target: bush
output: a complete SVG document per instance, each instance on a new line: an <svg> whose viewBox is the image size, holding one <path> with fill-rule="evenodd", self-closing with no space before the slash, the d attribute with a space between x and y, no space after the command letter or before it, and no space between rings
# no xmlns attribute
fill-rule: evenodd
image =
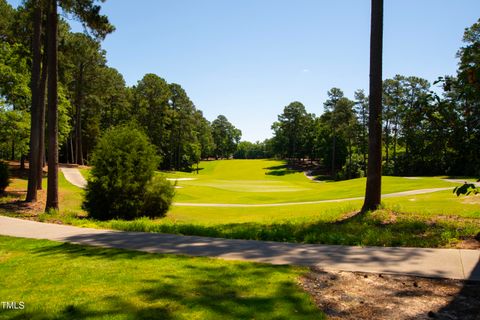
<svg viewBox="0 0 480 320"><path fill-rule="evenodd" d="M0 194L2 194L8 186L10 182L10 178L9 167L7 163L2 161L0 161Z"/></svg>
<svg viewBox="0 0 480 320"><path fill-rule="evenodd" d="M146 207L146 195L148 194L148 203L162 203L162 208L153 211L150 207L148 215L155 216L161 210L163 215L171 202L172 192L163 186L160 190L154 189L161 184L155 179L150 183L160 160L155 151L154 147L143 132L131 126L120 126L109 130L100 138L93 152L92 161L93 168L87 184L85 200L83 206L89 213L91 217L102 220L107 220L117 218L130 220L146 215L143 211ZM168 201L160 202L160 198Z"/></svg>
<svg viewBox="0 0 480 320"><path fill-rule="evenodd" d="M338 172L337 173L336 179L339 180L345 180L350 179L359 178L364 176L364 173L362 169L363 165L363 161L359 155L354 154L353 156L352 154L352 159L351 163L347 158L347 161L340 171Z"/></svg>
<svg viewBox="0 0 480 320"><path fill-rule="evenodd" d="M163 177L159 176L156 176L151 179L146 186L144 198L143 210L142 211L146 216L151 217L161 217L165 215L169 208L172 202L175 193L174 188L170 182Z"/></svg>

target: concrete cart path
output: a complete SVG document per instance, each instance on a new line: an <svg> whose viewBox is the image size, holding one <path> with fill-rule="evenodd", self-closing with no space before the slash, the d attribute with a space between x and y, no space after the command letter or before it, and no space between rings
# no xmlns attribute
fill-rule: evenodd
<svg viewBox="0 0 480 320"><path fill-rule="evenodd" d="M327 270L359 271L364 272L401 274L440 278L464 279L480 281L480 250L446 249L402 248L378 247L359 247L299 244L242 240L233 240L192 236L184 236L154 233L128 232L94 229L43 223L0 216L0 234L10 236L43 239L87 245L135 250L153 253L174 254L214 257L231 260L241 260L274 264L284 264L306 266L314 266Z"/></svg>
<svg viewBox="0 0 480 320"><path fill-rule="evenodd" d="M60 168L65 177L67 181L76 186L82 189L86 187L87 183L86 179L85 179L77 168L61 167Z"/></svg>

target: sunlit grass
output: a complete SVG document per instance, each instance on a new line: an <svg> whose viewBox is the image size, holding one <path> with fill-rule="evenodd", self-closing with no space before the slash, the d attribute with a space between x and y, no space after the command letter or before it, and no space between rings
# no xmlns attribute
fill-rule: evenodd
<svg viewBox="0 0 480 320"><path fill-rule="evenodd" d="M199 319L324 319L322 312L315 307L313 301L297 284L297 278L308 270L301 268L226 261L218 259L198 258L170 255L151 254L124 250L106 249L74 245L42 240L30 240L0 236L0 296L3 301L24 301L25 310L0 310L1 319Z"/></svg>
<svg viewBox="0 0 480 320"><path fill-rule="evenodd" d="M364 196L366 179L362 178L336 182L311 181L301 172L288 169L283 161L269 160L221 160L201 162L199 173L186 173L172 172L162 173L167 177L173 179L189 178L195 180L177 180L178 190L174 201L181 202L206 203L233 203L242 204L265 203L278 203L312 201L360 197ZM458 185L438 178L422 177L413 179L409 178L387 176L383 178L382 193L385 194L410 190L452 187Z"/></svg>

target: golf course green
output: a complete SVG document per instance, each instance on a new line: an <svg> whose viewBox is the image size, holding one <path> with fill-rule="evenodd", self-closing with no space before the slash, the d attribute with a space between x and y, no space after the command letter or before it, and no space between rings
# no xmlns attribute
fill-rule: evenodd
<svg viewBox="0 0 480 320"><path fill-rule="evenodd" d="M310 179L301 171L289 169L284 161L268 160L221 160L217 161L204 161L200 163L201 170L196 173L172 172L164 173L168 179L176 179L177 189L176 202L203 203L251 204L284 203L316 201L360 197L364 196L366 179L361 178L344 181L319 181ZM454 188L457 184L445 181L439 178L423 177L395 177L387 176L383 178L382 193L387 194L412 190L436 188Z"/></svg>

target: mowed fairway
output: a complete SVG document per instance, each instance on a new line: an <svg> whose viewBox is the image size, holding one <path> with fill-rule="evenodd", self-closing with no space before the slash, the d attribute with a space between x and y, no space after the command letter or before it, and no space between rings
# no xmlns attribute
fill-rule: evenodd
<svg viewBox="0 0 480 320"><path fill-rule="evenodd" d="M222 160L218 161L206 161L201 163L199 173L165 173L168 179L177 179L177 194L175 198L175 202L202 203L247 204L266 204L315 201L360 197L364 196L365 184L365 178L337 182L313 181L307 178L303 172L288 169L283 161L265 160ZM437 188L446 188L458 185L436 178L423 178L384 177L382 189L382 193L386 194L411 190Z"/></svg>

